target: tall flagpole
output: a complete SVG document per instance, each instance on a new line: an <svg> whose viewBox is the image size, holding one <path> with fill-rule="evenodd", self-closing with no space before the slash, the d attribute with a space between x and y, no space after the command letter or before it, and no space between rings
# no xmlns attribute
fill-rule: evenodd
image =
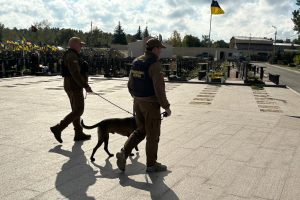
<svg viewBox="0 0 300 200"><path fill-rule="evenodd" d="M209 42L208 47L210 47L210 40L211 32L211 28L212 16L212 12L210 18L210 22L209 35Z"/></svg>

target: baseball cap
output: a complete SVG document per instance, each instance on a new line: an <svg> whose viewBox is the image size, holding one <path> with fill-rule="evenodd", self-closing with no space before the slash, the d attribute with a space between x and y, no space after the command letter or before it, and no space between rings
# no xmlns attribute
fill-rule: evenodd
<svg viewBox="0 0 300 200"><path fill-rule="evenodd" d="M160 40L159 40L155 38L153 38L149 39L146 43L146 48L152 48L157 47L161 48L165 48L167 47L163 45Z"/></svg>
<svg viewBox="0 0 300 200"><path fill-rule="evenodd" d="M69 44L74 43L78 43L82 45L85 45L85 43L81 41L82 40L78 37L71 37L69 40Z"/></svg>

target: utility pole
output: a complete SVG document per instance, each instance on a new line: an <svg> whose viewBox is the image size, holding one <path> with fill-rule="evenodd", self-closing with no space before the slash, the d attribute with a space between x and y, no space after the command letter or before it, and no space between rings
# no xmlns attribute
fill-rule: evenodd
<svg viewBox="0 0 300 200"><path fill-rule="evenodd" d="M276 41L277 31L277 27L272 25L272 26L275 30L275 38L273 46L274 51L273 49L274 53L273 51L273 56L275 56L276 52Z"/></svg>
<svg viewBox="0 0 300 200"><path fill-rule="evenodd" d="M248 55L250 61L251 59L250 53L251 39L251 32L250 34L248 46Z"/></svg>
<svg viewBox="0 0 300 200"><path fill-rule="evenodd" d="M92 20L91 22L91 34L93 30L92 27Z"/></svg>
<svg viewBox="0 0 300 200"><path fill-rule="evenodd" d="M92 47L93 39L93 33L92 20L91 22L91 26L90 37L89 41L90 45L89 43L90 47Z"/></svg>

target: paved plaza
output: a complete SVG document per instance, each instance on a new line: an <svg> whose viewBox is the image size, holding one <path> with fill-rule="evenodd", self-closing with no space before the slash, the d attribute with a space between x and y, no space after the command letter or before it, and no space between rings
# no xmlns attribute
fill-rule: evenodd
<svg viewBox="0 0 300 200"><path fill-rule="evenodd" d="M101 146L95 155L96 162L92 163L89 158L98 138L96 129L84 131L93 136L90 141L74 143L72 126L68 127L62 134L63 143L59 145L48 128L60 121L70 110L68 99L63 89L63 81L59 75L49 77L21 77L0 79L0 186L0 199L43 199L47 200L58 199L109 199L113 200L130 199L195 200L300 200L300 95L290 89L270 87L261 88L244 86L177 83L166 83L167 95L171 104L172 116L162 120L162 130L159 147L159 161L169 167L167 172L149 174L145 172L145 140L139 146L140 152L128 159L125 174L118 170L115 157L109 158ZM127 79L106 79L100 76L90 77L90 84L93 90L113 102L130 111L132 110L132 99L127 90ZM94 95L87 95L83 120L89 126L104 119L116 117L122 118L130 115ZM120 150L126 140L123 136L110 134L109 150L114 153Z"/></svg>

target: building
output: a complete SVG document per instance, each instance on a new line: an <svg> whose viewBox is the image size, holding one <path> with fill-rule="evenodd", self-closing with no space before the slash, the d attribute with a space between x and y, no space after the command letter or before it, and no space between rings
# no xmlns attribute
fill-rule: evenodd
<svg viewBox="0 0 300 200"><path fill-rule="evenodd" d="M299 53L300 49L300 45L299 44L287 43L273 43L275 49L274 50L278 53L282 54L288 52L290 52Z"/></svg>
<svg viewBox="0 0 300 200"><path fill-rule="evenodd" d="M201 57L201 55L205 55L206 54L210 56L208 57L212 57L217 60L227 59L233 57L231 56L237 52L238 51L234 49L224 48L218 48L200 47L174 47L173 50L174 55L177 56L186 56Z"/></svg>
<svg viewBox="0 0 300 200"><path fill-rule="evenodd" d="M273 40L265 37L264 38L258 37L237 36L234 36L230 39L229 48L234 49L236 49L240 54L244 56L251 57L252 59L255 58L254 60L266 60L271 56L274 51L273 42Z"/></svg>
<svg viewBox="0 0 300 200"><path fill-rule="evenodd" d="M145 49L146 41L152 37L148 37L141 40L137 40L139 41L133 42L128 44L128 56L131 57L137 57L141 55L145 52ZM168 44L162 43L167 47L163 49L162 49L161 53L160 58L171 58L173 55L173 46Z"/></svg>

